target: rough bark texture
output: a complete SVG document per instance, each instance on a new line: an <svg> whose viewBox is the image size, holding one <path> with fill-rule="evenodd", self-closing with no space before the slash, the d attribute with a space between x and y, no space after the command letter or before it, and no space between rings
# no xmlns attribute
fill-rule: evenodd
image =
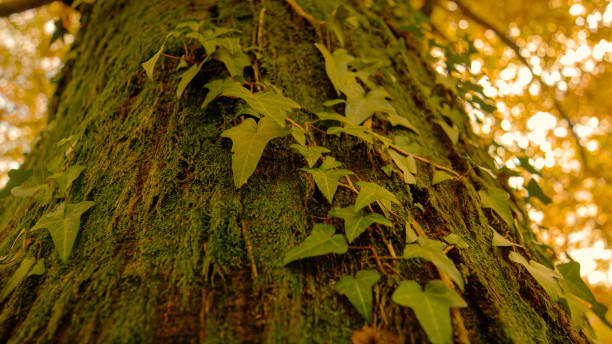
<svg viewBox="0 0 612 344"><path fill-rule="evenodd" d="M282 256L309 233L316 216L325 216L330 208L307 174L299 171L305 162L289 148L290 138L276 139L268 146L254 176L238 191L232 183L230 141L220 137L221 131L233 125L234 99L216 100L203 112L199 106L207 91L201 86L215 74L215 69L201 72L179 102L176 98L176 61L161 58L154 82L148 80L140 64L154 54L167 34L180 20L214 18L217 24L241 29L243 47L251 46L262 5L259 1L235 1L99 0L83 18L84 24L61 77L49 115L51 123L25 163L40 179L51 158L61 153L55 143L79 131L84 131L67 164L88 166L73 187L69 201L91 200L97 204L85 214L70 262L62 264L46 231L34 232L34 240L42 243L37 254L46 258L47 272L39 277L29 277L0 306L0 342L17 343L37 342L88 343L191 342L345 343L364 322L348 301L333 290L333 282L344 274L375 267L368 251L351 250L349 255L307 259L282 267ZM422 135L413 137L427 158L467 175L460 181L431 185L431 166L418 163L420 187L408 186L396 177L388 178L380 169L382 162L367 146L354 139L320 137L321 145L334 148L334 156L365 180L374 180L393 191L403 203L394 210L405 218L414 217L433 239L454 232L466 240L471 248L448 252L466 278L465 298L470 307L460 310L472 343L560 343L581 337L569 329L567 316L524 270L507 259L508 248L492 248L490 225L528 248L523 254L539 259L533 234L519 218L519 230L510 229L489 210L481 207L477 190L501 185L499 181L473 168L461 157L467 153L482 166L491 166L489 157L470 132L454 147L432 121L441 117L432 98L435 94L454 104L453 96L440 86L412 41L407 47L391 57L392 64L380 74L380 82L387 88L398 111L418 127ZM258 67L263 77L312 112L324 110L322 102L336 97L325 73L323 59L312 43L318 40L312 27L281 1L266 0L264 47ZM426 337L411 311L393 304L389 299L397 278L387 274L374 290L376 324L398 336L405 343L423 342ZM7 253L19 230L33 225L39 217L58 203L55 199L46 204L10 197L0 203L0 250ZM357 54L367 54L398 43L379 14L368 14L369 29L352 32L348 43ZM422 283L439 277L431 265L414 259L392 263L399 272ZM324 18L338 3L325 0L302 0L301 6L316 17ZM402 225L387 234L398 253L405 244ZM252 275L242 223L258 270L257 279ZM0 281L3 285L17 266L0 267ZM336 197L340 203L352 198L350 192L342 189ZM382 240L364 234L356 245ZM180 54L183 46L176 42L166 52ZM379 242L378 251L387 256L386 244ZM304 110L297 115L302 120L311 118ZM413 205L417 202L424 206L424 212Z"/></svg>

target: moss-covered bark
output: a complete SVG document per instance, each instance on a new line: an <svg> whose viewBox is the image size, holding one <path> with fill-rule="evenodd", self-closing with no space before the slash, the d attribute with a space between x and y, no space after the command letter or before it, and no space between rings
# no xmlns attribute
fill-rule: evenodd
<svg viewBox="0 0 612 344"><path fill-rule="evenodd" d="M275 140L268 146L255 174L237 191L232 183L230 141L220 137L221 131L230 127L236 102L228 99L214 102L203 112L199 106L207 91L201 86L215 74L214 68L200 73L179 102L174 95L177 83L176 61L160 59L155 81L149 81L140 65L157 51L167 32L183 19L212 19L219 25L240 29L243 46L251 46L262 6L266 6L262 51L258 65L261 76L311 111L323 110L322 101L336 97L325 73L323 59L313 44L318 39L313 29L282 1L235 1L99 0L84 17L84 25L67 63L50 113L49 127L25 163L41 181L52 158L62 153L56 142L77 133L83 133L65 164L85 164L85 173L74 183L69 201L91 200L97 204L85 214L70 261L63 265L46 230L32 234L35 244L27 249L46 259L47 272L39 277L28 277L0 306L0 342L132 343L147 342L188 342L345 343L364 322L350 304L333 290L333 284L341 275L376 266L367 251L351 250L349 255L307 259L282 268L282 256L309 233L316 216L326 216L330 207L301 169L303 159L288 148L289 138ZM434 94L454 105L453 96L435 84L435 77L415 49L403 48L390 56L392 63L381 72L380 81L391 94L395 108L419 128L421 136L411 136L426 157L466 175L461 181L431 186L431 166L419 163L419 187L407 186L396 177L389 178L380 171L381 160L367 146L354 139L321 137L322 145L334 148L334 156L364 179L375 180L397 194L403 204L394 210L404 218L414 217L433 239L455 232L467 241L471 248L448 253L466 277L465 298L470 307L461 310L472 343L556 343L581 338L569 329L567 316L524 270L507 260L507 249L492 248L489 224L526 246L532 257L538 257L529 229L512 230L481 205L476 191L499 185L498 181L474 169L461 157L468 154L482 166L491 165L485 151L472 143L478 140L469 133L454 147L431 121L440 117ZM395 334L403 342L421 342L426 339L412 312L389 302L396 278L388 273L374 290L377 325ZM30 227L59 201L42 203L10 197L0 203L0 249L7 254L20 229ZM379 14L366 14L369 27L352 32L349 44L356 55L366 55L398 44ZM414 260L393 262L393 267L421 283L438 277L434 267ZM341 1L305 0L300 4L316 17L323 18ZM405 245L402 225L387 233L389 241L398 251ZM0 266L0 284L4 284L17 265ZM246 246L251 246L258 276L254 276ZM352 196L342 189L336 198L340 203ZM387 244L378 240L377 251L387 255ZM179 54L182 48L178 43L167 52ZM297 115L303 120L311 116L304 110ZM376 243L365 235L362 244Z"/></svg>

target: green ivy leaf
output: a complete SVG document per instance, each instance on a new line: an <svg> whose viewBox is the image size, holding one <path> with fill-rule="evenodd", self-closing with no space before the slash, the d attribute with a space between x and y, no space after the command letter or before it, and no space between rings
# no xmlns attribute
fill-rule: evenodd
<svg viewBox="0 0 612 344"><path fill-rule="evenodd" d="M405 183L410 184L416 184L416 180L415 175L417 173L417 169L416 162L412 156L404 156L394 150L387 150L392 159L399 169L403 172L403 176Z"/></svg>
<svg viewBox="0 0 612 344"><path fill-rule="evenodd" d="M7 281L0 295L0 302L4 301L5 298L11 294L28 275L28 273L37 260L33 257L27 257L22 260L20 265L11 276Z"/></svg>
<svg viewBox="0 0 612 344"><path fill-rule="evenodd" d="M302 170L310 173L319 189L331 205L337 189L339 179L344 176L353 174L352 171L345 169L334 169L340 165L333 157L327 157L320 168L303 168Z"/></svg>
<svg viewBox="0 0 612 344"><path fill-rule="evenodd" d="M489 226L489 227L493 233L492 246L497 247L507 247L511 246L522 247L522 246L511 241L506 238L497 232L496 230Z"/></svg>
<svg viewBox="0 0 612 344"><path fill-rule="evenodd" d="M66 263L70 255L80 227L80 216L96 203L89 201L85 201L73 204L62 203L51 212L44 215L40 218L32 229L33 230L46 228L50 233L56 249L63 262Z"/></svg>
<svg viewBox="0 0 612 344"><path fill-rule="evenodd" d="M432 181L432 185L435 185L444 181L454 179L454 177L448 173L440 170L435 170L433 174Z"/></svg>
<svg viewBox="0 0 612 344"><path fill-rule="evenodd" d="M153 74L156 62L162 54L165 47L165 43L164 43L156 54L153 55L150 59L143 63L142 62L142 66L145 70L147 75L152 82L154 79L154 74Z"/></svg>
<svg viewBox="0 0 612 344"><path fill-rule="evenodd" d="M549 295L553 301L557 301L561 292L559 285L556 280L563 278L558 273L539 263L532 260L528 262L521 254L512 251L509 255L510 260L521 265L527 269L527 270Z"/></svg>
<svg viewBox="0 0 612 344"><path fill-rule="evenodd" d="M555 265L563 277L559 282L562 288L585 301L591 304L591 311L599 317L601 321L609 327L612 328L612 324L606 319L606 315L608 308L604 305L598 302L589 288L582 279L580 275L580 263L573 261L569 261L571 262Z"/></svg>
<svg viewBox="0 0 612 344"><path fill-rule="evenodd" d="M212 101L223 93L227 89L232 87L237 83L231 80L218 79L210 81L203 86L209 90L201 106L202 109L206 108Z"/></svg>
<svg viewBox="0 0 612 344"><path fill-rule="evenodd" d="M29 187L21 186L15 187L11 190L11 194L16 197L26 198L29 197L33 197L38 196L42 194L47 190L49 190L49 186L45 184L41 184Z"/></svg>
<svg viewBox="0 0 612 344"><path fill-rule="evenodd" d="M220 136L232 139L233 144L232 147L232 167L234 183L237 188L240 188L254 172L266 146L270 140L290 134L288 129L280 127L271 117L264 117L257 124L253 118L248 118L238 125L229 129L224 131Z"/></svg>
<svg viewBox="0 0 612 344"><path fill-rule="evenodd" d="M400 203L397 199L393 193L375 183L371 182L360 181L356 183L359 187L359 193L355 202L354 209L357 211L376 201L380 201L387 209L391 209L391 202L398 204Z"/></svg>
<svg viewBox="0 0 612 344"><path fill-rule="evenodd" d="M550 203L553 201L548 197L546 196L536 181L532 178L531 178L527 185L525 187L529 193L529 197L535 197L539 199L545 205Z"/></svg>
<svg viewBox="0 0 612 344"><path fill-rule="evenodd" d="M335 234L335 229L333 226L326 224L315 224L312 233L307 237L303 243L290 250L285 256L283 261L283 265L286 265L291 262L304 258L332 253L342 254L347 252L348 248L348 244L343 236L339 234Z"/></svg>
<svg viewBox="0 0 612 344"><path fill-rule="evenodd" d="M539 171L534 168L529 162L529 158L527 157L518 157L519 162L521 167L527 171L528 172L534 174L541 175Z"/></svg>
<svg viewBox="0 0 612 344"><path fill-rule="evenodd" d="M295 126L291 126L291 134L293 137L300 145L305 146L306 146L306 138L305 134L306 134L304 130L300 128Z"/></svg>
<svg viewBox="0 0 612 344"><path fill-rule="evenodd" d="M60 193L65 196L67 196L68 192L71 187L73 182L78 178L85 169L85 166L81 165L74 165L69 168L68 171L60 173L56 173L50 176L48 179L55 180L58 185Z"/></svg>
<svg viewBox="0 0 612 344"><path fill-rule="evenodd" d="M355 96L347 97L346 110L346 117L351 124L358 126L376 112L381 112L389 114L397 114L395 109L393 107L387 100L389 96L387 92L383 88L379 87L368 92L366 96L361 95L356 97Z"/></svg>
<svg viewBox="0 0 612 344"><path fill-rule="evenodd" d="M349 11L343 5L339 5L332 13L332 14L328 16L326 22L328 27L331 32L333 32L340 43L340 45L344 47L345 43L345 30L344 26L347 19L350 15Z"/></svg>
<svg viewBox="0 0 612 344"><path fill-rule="evenodd" d="M451 342L452 338L452 331L450 315L450 307L467 307L466 303L457 292L449 288L441 280L435 280L427 283L424 292L416 281L401 281L398 287L392 295L392 300L399 305L411 308L414 312L420 324L423 328L432 344L446 344Z"/></svg>
<svg viewBox="0 0 612 344"><path fill-rule="evenodd" d="M353 241L371 225L377 223L386 226L393 226L393 223L379 214L373 214L371 213L364 216L363 211L356 211L353 206L344 208L334 208L330 213L330 215L343 219L345 227L345 234L349 243Z"/></svg>
<svg viewBox="0 0 612 344"><path fill-rule="evenodd" d="M296 144L292 144L290 147L294 149L305 158L309 167L312 168L321 157L323 153L328 153L331 151L325 147L317 146L303 146Z"/></svg>
<svg viewBox="0 0 612 344"><path fill-rule="evenodd" d="M486 191L482 190L478 192L483 207L492 209L496 213L504 220L509 227L513 228L513 220L512 213L510 209L509 199L509 195L504 191L500 189L496 188L491 188Z"/></svg>
<svg viewBox="0 0 612 344"><path fill-rule="evenodd" d="M286 126L285 119L287 116L287 112L293 109L300 108L300 105L288 98L269 91L253 93L241 86L235 83L233 83L224 89L222 95L230 97L236 97L245 101L255 110L262 115L267 116L274 120L283 128Z"/></svg>
<svg viewBox="0 0 612 344"><path fill-rule="evenodd" d="M0 199L6 197L11 194L11 190L15 187L19 186L22 184L32 176L33 172L32 170L11 169L8 173L9 180L4 188L0 192Z"/></svg>
<svg viewBox="0 0 612 344"><path fill-rule="evenodd" d="M199 72L206 61L205 60L199 64L195 64L191 66L185 71L181 74L179 84L176 93L177 99L180 99L184 91L187 86Z"/></svg>
<svg viewBox="0 0 612 344"><path fill-rule="evenodd" d="M459 136L459 130L453 123L452 127L448 125L445 121L441 120L440 120L433 121L438 124L443 130L446 134L448 138L449 138L452 144L456 144L458 142Z"/></svg>
<svg viewBox="0 0 612 344"><path fill-rule="evenodd" d="M387 114L387 118L393 127L394 126L402 126L412 131L418 135L420 135L420 133L416 127L406 118L402 116L401 116L395 112L392 112Z"/></svg>
<svg viewBox="0 0 612 344"><path fill-rule="evenodd" d="M339 95L341 91L346 95L356 95L363 94L363 90L356 80L356 74L348 70L348 66L355 58L349 54L345 49L336 49L333 54L329 52L325 46L318 43L314 43L324 57L325 61L325 66L326 72L335 89Z"/></svg>
<svg viewBox="0 0 612 344"><path fill-rule="evenodd" d="M564 307L566 311L570 316L570 324L576 331L583 327L588 320L585 316L586 312L590 310L589 306L582 300L571 293L567 292L567 293L562 294L561 302Z"/></svg>
<svg viewBox="0 0 612 344"><path fill-rule="evenodd" d="M463 292L464 288L464 282L460 273L451 259L447 257L444 251L447 245L437 240L419 237L416 243L407 245L404 249L403 255L405 259L416 258L422 258L432 263L441 271L447 274L457 285Z"/></svg>
<svg viewBox="0 0 612 344"><path fill-rule="evenodd" d="M351 303L364 318L367 322L371 319L373 301L372 294L372 286L377 283L381 276L378 272L371 270L361 270L356 273L355 277L351 276L344 276L335 284L335 288L337 291L346 295Z"/></svg>
<svg viewBox="0 0 612 344"><path fill-rule="evenodd" d="M465 240L460 237L456 234L452 233L447 235L442 239L449 244L453 244L457 247L462 249L466 249L470 247L469 246Z"/></svg>
<svg viewBox="0 0 612 344"><path fill-rule="evenodd" d="M218 38L216 41L220 48L216 50L216 56L225 66L232 77L236 76L241 77L243 76L243 69L251 64L247 55L242 50L239 38L235 37L229 38Z"/></svg>
<svg viewBox="0 0 612 344"><path fill-rule="evenodd" d="M374 144L374 138L373 133L363 126L358 126L348 125L344 127L331 127L327 129L327 134L332 135L339 135L342 133L356 137L370 144Z"/></svg>

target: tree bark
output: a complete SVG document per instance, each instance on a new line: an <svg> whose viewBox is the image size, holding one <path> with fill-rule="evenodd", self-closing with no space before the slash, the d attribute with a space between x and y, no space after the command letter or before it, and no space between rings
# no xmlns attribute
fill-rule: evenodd
<svg viewBox="0 0 612 344"><path fill-rule="evenodd" d="M49 111L50 125L23 165L41 178L54 157L63 153L56 143L80 132L66 164L87 166L81 177L74 182L69 202L94 201L95 205L82 218L79 234L69 261L62 264L46 231L33 232L31 251L46 259L46 273L28 278L3 302L0 314L0 342L123 343L157 342L214 343L254 342L277 343L346 343L365 322L333 285L342 275L366 268L378 269L371 250L350 250L350 255L317 257L282 266L283 255L309 234L316 217L326 217L330 206L317 190L308 174L299 171L306 164L289 148L290 138L276 139L267 147L254 175L237 191L232 183L231 142L219 134L234 125L235 100L221 98L202 111L199 107L207 92L202 86L215 75L215 68L201 71L180 100L174 96L178 79L175 60L161 58L153 81L148 80L141 65L157 51L169 31L182 19L213 20L217 25L239 29L243 47L253 46L262 22L261 56L257 63L261 78L275 85L310 112L327 110L321 103L337 97L325 73L323 58L313 44L319 41L316 30L283 1L235 1L99 0L83 16L83 25L67 61ZM440 117L436 97L461 112L455 94L436 84L436 77L418 51L419 41L408 41L407 47L391 54L391 63L378 75L399 112L419 128L420 136L412 135L424 156L465 176L459 181L431 185L432 165L419 162L418 186L407 186L400 178L384 176L381 159L366 145L354 139L321 137L322 145L332 148L334 156L364 180L376 181L393 191L403 204L394 210L408 222L415 221L434 239L453 232L466 240L471 248L447 253L466 277L464 297L469 306L459 311L471 343L560 343L584 339L569 327L567 316L526 271L508 260L508 248L492 248L490 225L527 249L521 253L541 261L542 255L528 226L522 202L515 199L517 230L509 228L488 209L482 208L477 190L503 186L500 182L466 162L465 154L481 166L492 167L491 160L469 129L468 116L463 116L466 129L459 143L453 146L433 120ZM399 342L416 343L427 340L412 311L389 301L397 278L383 265L384 279L375 288L375 324ZM30 227L59 200L42 203L10 197L0 202L0 253L8 253L20 229ZM399 44L378 12L362 12L369 28L355 30L347 44L356 56L387 52ZM380 256L390 256L389 244L399 253L405 244L403 223L382 238L367 232L354 245L372 245ZM426 262L389 260L391 267L422 284L438 277L435 268ZM298 1L305 11L317 19L334 10L327 0ZM5 284L17 266L0 267L0 286ZM166 54L181 55L183 44L170 42ZM351 191L341 190L336 198L349 200ZM301 120L313 119L307 111L297 113ZM260 23L261 8L267 9Z"/></svg>

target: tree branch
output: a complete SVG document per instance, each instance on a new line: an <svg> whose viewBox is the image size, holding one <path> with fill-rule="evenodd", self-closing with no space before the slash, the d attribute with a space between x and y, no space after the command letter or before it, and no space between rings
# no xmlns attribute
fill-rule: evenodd
<svg viewBox="0 0 612 344"><path fill-rule="evenodd" d="M29 9L36 8L53 2L57 0L6 0L0 2L0 17L6 17L12 14L21 12Z"/></svg>
<svg viewBox="0 0 612 344"><path fill-rule="evenodd" d="M517 58L528 68L531 73L540 83L543 88L551 90L551 87L546 84L541 78L540 76L535 74L531 66L526 59L520 53L521 48L508 36L503 32L487 21L473 12L460 0L453 0L464 15L481 26L494 32L499 39L506 45L513 50ZM577 150L584 167L584 170L591 171L588 161L588 154L581 143L575 128L575 124L569 117L566 111L562 107L560 101L553 95L555 108L560 117L567 121L572 136L576 144Z"/></svg>

